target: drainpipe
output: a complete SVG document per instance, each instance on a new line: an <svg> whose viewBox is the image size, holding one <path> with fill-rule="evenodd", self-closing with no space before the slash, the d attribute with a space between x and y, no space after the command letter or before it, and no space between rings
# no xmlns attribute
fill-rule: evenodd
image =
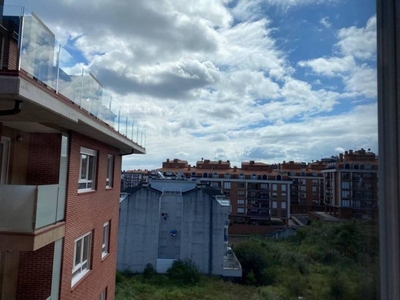
<svg viewBox="0 0 400 300"><path fill-rule="evenodd" d="M209 236L209 275L212 275L213 255L213 201L214 201L213 197L209 196L210 200L210 217ZM203 192L204 194L204 191Z"/></svg>

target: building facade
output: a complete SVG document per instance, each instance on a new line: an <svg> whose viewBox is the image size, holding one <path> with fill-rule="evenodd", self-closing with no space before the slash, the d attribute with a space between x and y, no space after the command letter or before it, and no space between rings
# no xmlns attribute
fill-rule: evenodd
<svg viewBox="0 0 400 300"><path fill-rule="evenodd" d="M369 150L361 149L357 151L349 150L339 156L339 161L328 164L327 169L321 171L324 176L324 197L325 211L340 218L372 219L376 219L378 214L378 179L377 175L378 169L378 160L376 155Z"/></svg>
<svg viewBox="0 0 400 300"><path fill-rule="evenodd" d="M292 185L290 186L291 206L291 214L301 214L308 213L308 211L324 211L324 178L321 171L327 167L327 163L319 161L311 163L303 163L291 161L287 162L284 161L280 166L280 171L289 176L292 181Z"/></svg>
<svg viewBox="0 0 400 300"><path fill-rule="evenodd" d="M184 178L221 189L226 197L230 200L232 210L229 218L231 226L230 232L235 233L264 233L268 232L268 227L258 225L266 225L287 226L290 215L290 186L292 183L289 177L278 170L276 165L270 165L254 161L244 162L241 164L241 168L235 167L231 167L230 161L213 161L205 159L197 162L195 166L190 166L187 161L176 159L172 160L168 159L163 163L163 167L156 171L161 172L165 177L176 178Z"/></svg>
<svg viewBox="0 0 400 300"><path fill-rule="evenodd" d="M150 171L146 170L126 170L128 171L123 171L121 175L121 191L123 191L126 189L130 187L134 187L138 185L143 181L147 181L150 174Z"/></svg>
<svg viewBox="0 0 400 300"><path fill-rule="evenodd" d="M190 259L198 266L200 271L204 274L237 277L241 277L241 266L228 247L228 217L230 209L229 201L221 194L219 189L207 187L197 187L196 182L185 180L155 180L151 179L148 186L139 186L131 190L131 194L121 202L120 211L117 268L122 271L143 272L147 264L152 264L158 272L165 273L176 259Z"/></svg>
<svg viewBox="0 0 400 300"><path fill-rule="evenodd" d="M128 119L121 120L122 110L117 114L112 108L104 90L95 78L84 70L78 75L68 73L69 67L78 65L65 50L57 47L54 34L34 15L23 9L21 15L10 15L5 7L4 12L2 33L3 64L0 78L0 299L114 299L121 160L123 155L135 153L145 153L145 148L131 138L134 134L120 124L128 124ZM54 57L59 58L58 62L54 65ZM69 65L63 65L67 60Z"/></svg>

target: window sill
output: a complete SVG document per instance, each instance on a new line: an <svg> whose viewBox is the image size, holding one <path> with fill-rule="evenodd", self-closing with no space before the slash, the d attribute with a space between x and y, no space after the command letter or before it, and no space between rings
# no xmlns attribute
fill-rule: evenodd
<svg viewBox="0 0 400 300"><path fill-rule="evenodd" d="M103 261L109 257L110 255L109 251L108 253L104 254L102 252L102 261Z"/></svg>
<svg viewBox="0 0 400 300"><path fill-rule="evenodd" d="M96 190L78 190L77 194L79 195L82 194L87 194L96 192Z"/></svg>
<svg viewBox="0 0 400 300"><path fill-rule="evenodd" d="M89 275L91 270L87 270L85 271L73 278L71 278L71 291L75 290L80 283Z"/></svg>
<svg viewBox="0 0 400 300"><path fill-rule="evenodd" d="M107 192L109 190L113 190L115 188L111 187L106 187Z"/></svg>

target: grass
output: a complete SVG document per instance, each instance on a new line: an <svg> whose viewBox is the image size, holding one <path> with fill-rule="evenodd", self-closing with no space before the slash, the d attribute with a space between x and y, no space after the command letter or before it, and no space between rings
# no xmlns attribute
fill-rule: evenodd
<svg viewBox="0 0 400 300"><path fill-rule="evenodd" d="M200 283L192 286L181 286L174 283L165 275L158 274L149 279L144 278L143 275L121 276L116 287L116 300L129 300L133 299L154 300L185 300L189 299L236 300L252 300L267 299L264 292L255 287L249 286L245 286L225 281L218 278L211 278L202 276Z"/></svg>

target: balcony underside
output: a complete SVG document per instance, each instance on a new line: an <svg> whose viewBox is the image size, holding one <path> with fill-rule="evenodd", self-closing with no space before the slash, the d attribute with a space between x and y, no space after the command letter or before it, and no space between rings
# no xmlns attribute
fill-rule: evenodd
<svg viewBox="0 0 400 300"><path fill-rule="evenodd" d="M64 237L65 233L65 222L60 222L50 226L48 226L43 229L34 231L33 233L4 232L0 231L0 251L35 251L39 249Z"/></svg>
<svg viewBox="0 0 400 300"><path fill-rule="evenodd" d="M0 79L0 111L14 109L15 100L23 101L20 113L10 115L0 116L0 121L6 126L17 129L21 129L32 132L58 132L72 130L83 134L106 143L120 149L121 154L145 153L145 149L117 132L111 127L64 97L56 94L54 92L34 81L20 76L2 76Z"/></svg>

